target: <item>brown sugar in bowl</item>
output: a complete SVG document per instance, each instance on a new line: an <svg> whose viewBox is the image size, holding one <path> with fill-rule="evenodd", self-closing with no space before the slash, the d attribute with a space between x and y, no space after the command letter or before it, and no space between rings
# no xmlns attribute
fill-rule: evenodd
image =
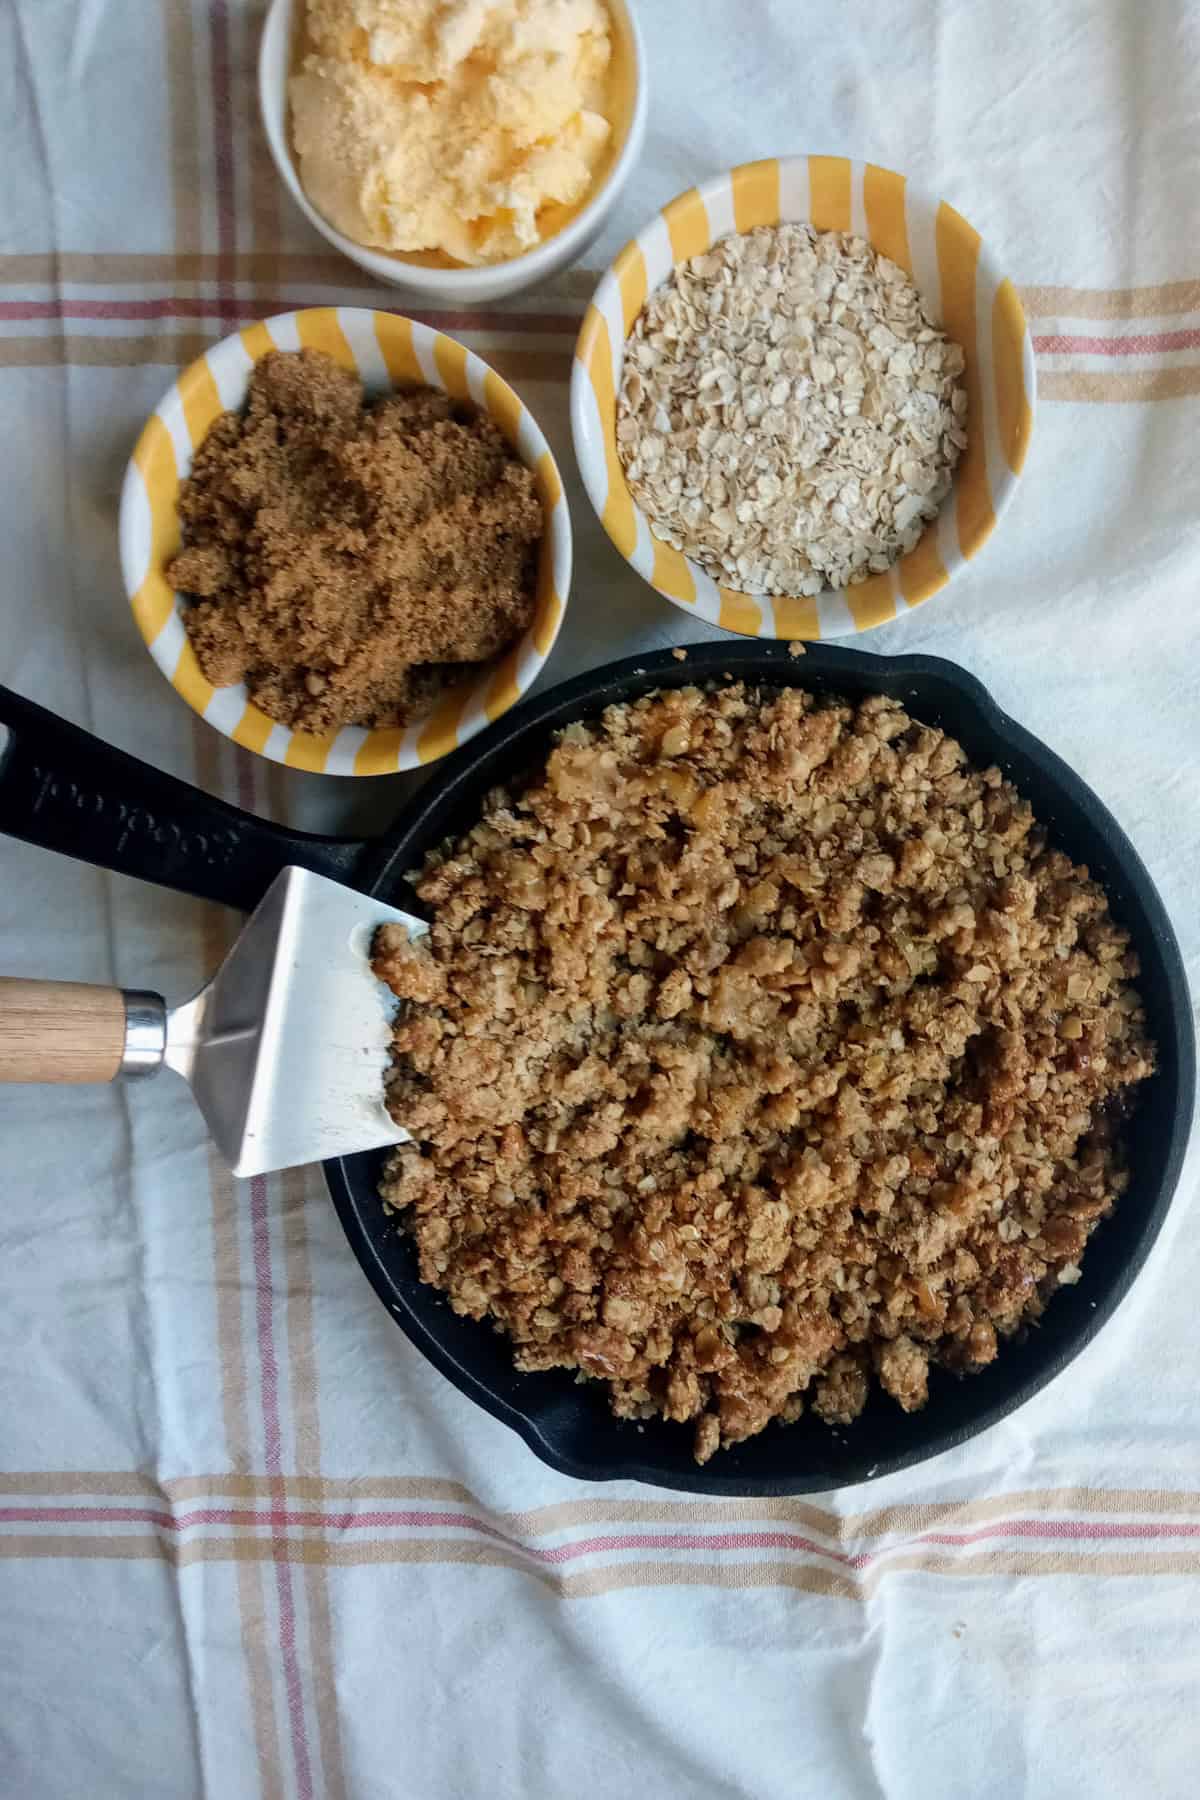
<svg viewBox="0 0 1200 1800"><path fill-rule="evenodd" d="M192 708L233 741L288 766L339 775L377 775L419 768L466 742L510 708L533 683L551 653L565 610L571 575L571 526L559 471L538 424L510 386L476 354L443 333L395 314L356 308L317 308L282 314L248 327L217 344L183 372L147 421L129 463L122 491L119 534L122 569L135 621L157 665ZM319 349L361 377L368 397L419 384L439 389L489 415L534 476L546 523L538 558L534 613L528 629L497 661L479 666L443 694L427 714L404 727L370 729L350 725L322 734L291 730L256 707L243 684L215 688L200 670L182 619L187 601L171 587L165 572L180 546L179 494L197 448L220 412L242 407L254 364L271 350Z"/></svg>

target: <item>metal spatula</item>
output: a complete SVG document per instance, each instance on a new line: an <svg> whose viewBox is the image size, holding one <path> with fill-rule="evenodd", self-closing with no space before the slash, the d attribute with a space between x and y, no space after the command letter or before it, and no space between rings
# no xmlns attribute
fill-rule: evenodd
<svg viewBox="0 0 1200 1800"><path fill-rule="evenodd" d="M291 866L275 879L215 977L192 999L171 1008L154 992L0 977L0 1082L96 1082L153 1074L165 1064L188 1080L217 1147L238 1176L248 1176L407 1140L383 1106L394 1001L369 968L370 945L377 926L389 922L405 924L413 938L427 931L426 923L319 875Z"/></svg>

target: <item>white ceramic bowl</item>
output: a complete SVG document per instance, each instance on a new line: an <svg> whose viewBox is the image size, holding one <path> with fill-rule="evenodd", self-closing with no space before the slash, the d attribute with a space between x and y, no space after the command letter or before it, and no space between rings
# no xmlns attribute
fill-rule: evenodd
<svg viewBox="0 0 1200 1800"><path fill-rule="evenodd" d="M674 198L625 246L601 280L583 321L572 371L571 414L575 454L588 496L616 548L659 594L695 617L745 635L794 639L837 638L884 624L930 599L980 551L1015 494L1032 430L1037 391L1032 342L1017 292L977 233L951 205L912 186L902 174L844 158L817 155L774 158L736 167ZM615 424L625 341L649 293L666 280L677 263L706 250L726 233L794 221L858 233L910 274L935 315L967 353L968 445L955 472L951 494L912 550L881 575L819 596L766 596L719 585L705 569L653 535L627 484L617 448Z"/></svg>
<svg viewBox="0 0 1200 1800"><path fill-rule="evenodd" d="M542 432L515 392L483 360L447 335L389 312L327 307L283 314L246 327L214 346L182 373L150 415L131 457L121 494L119 540L123 575L135 621L156 664L186 702L210 724L240 745L288 766L336 775L378 775L419 768L468 741L516 703L540 673L557 637L569 591L572 546L569 513L558 470ZM243 683L214 689L200 669L182 621L186 602L168 583L164 571L179 547L178 495L197 447L220 412L244 404L254 363L273 349L292 350L320 349L360 376L369 395L414 385L437 387L489 414L534 476L545 519L533 619L523 636L495 662L473 666L425 715L402 728L345 728L324 734L295 731L267 716L253 703Z"/></svg>
<svg viewBox="0 0 1200 1800"><path fill-rule="evenodd" d="M312 204L303 190L291 149L287 89L293 59L294 21L302 0L272 0L261 40L258 72L260 105L268 144L279 175L310 223L335 247L381 281L404 288L409 294L445 305L481 303L505 298L543 281L577 258L603 227L637 160L645 134L647 109L644 44L630 0L605 0L613 20L614 65L621 117L614 122L620 145L604 179L582 207L558 233L526 254L501 263L479 267L433 267L357 243L334 228Z"/></svg>

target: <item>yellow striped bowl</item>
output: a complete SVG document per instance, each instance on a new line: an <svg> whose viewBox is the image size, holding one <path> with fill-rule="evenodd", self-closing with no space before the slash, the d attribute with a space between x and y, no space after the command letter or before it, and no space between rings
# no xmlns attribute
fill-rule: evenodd
<svg viewBox="0 0 1200 1800"><path fill-rule="evenodd" d="M982 547L1012 496L1027 452L1036 394L1032 344L1016 289L998 272L977 232L947 202L927 199L891 170L832 156L794 156L744 164L672 200L620 253L600 282L581 328L572 374L571 411L575 452L589 497L614 545L657 592L691 614L744 635L811 640L848 635L883 623L931 598ZM821 229L857 232L909 273L943 327L966 351L969 443L957 470L952 494L915 547L888 572L841 591L806 597L766 597L719 586L703 568L654 537L628 490L617 452L614 417L625 340L646 298L680 261L702 252L729 232L804 220Z"/></svg>
<svg viewBox="0 0 1200 1800"><path fill-rule="evenodd" d="M558 470L541 430L512 388L470 350L440 332L392 313L332 306L282 314L246 328L215 346L184 371L150 417L133 452L122 490L119 533L122 569L135 620L157 665L192 708L232 740L285 765L335 775L377 775L418 768L462 745L512 706L534 681L552 650L562 619L570 585L572 542L568 510ZM361 376L369 394L421 383L436 387L489 413L534 475L547 522L539 561L535 614L527 632L498 663L483 665L443 696L427 716L402 729L347 728L321 735L290 730L253 705L243 684L216 689L204 678L183 625L184 603L163 574L179 546L178 494L197 446L220 411L243 405L253 363L272 349L318 348Z"/></svg>

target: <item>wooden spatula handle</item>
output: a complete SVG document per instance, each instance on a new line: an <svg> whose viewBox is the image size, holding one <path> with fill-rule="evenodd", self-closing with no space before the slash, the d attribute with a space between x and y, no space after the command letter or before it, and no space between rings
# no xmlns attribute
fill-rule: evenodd
<svg viewBox="0 0 1200 1800"><path fill-rule="evenodd" d="M126 1044L126 1004L121 989L74 983L0 977L0 1082L59 1083L111 1082L121 1069Z"/></svg>

